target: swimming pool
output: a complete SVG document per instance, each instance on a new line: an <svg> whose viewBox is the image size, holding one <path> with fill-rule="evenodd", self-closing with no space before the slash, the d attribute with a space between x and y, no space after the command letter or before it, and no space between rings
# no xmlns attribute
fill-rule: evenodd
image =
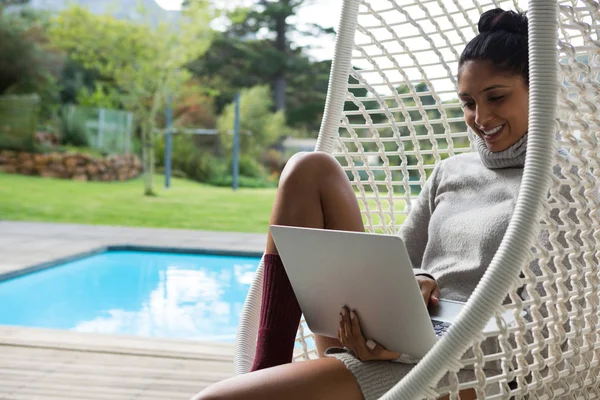
<svg viewBox="0 0 600 400"><path fill-rule="evenodd" d="M108 251L58 266L0 282L0 324L60 329L73 331L226 342L234 341L244 301L261 258L197 254L187 254L134 251Z"/></svg>

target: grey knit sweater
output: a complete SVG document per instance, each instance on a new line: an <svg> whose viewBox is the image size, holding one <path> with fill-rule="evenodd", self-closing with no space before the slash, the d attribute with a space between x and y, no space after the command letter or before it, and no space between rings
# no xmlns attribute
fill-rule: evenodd
<svg viewBox="0 0 600 400"><path fill-rule="evenodd" d="M522 176L527 144L527 134L520 141L504 151L493 153L486 148L484 142L479 140L477 153L463 154L448 158L438 164L409 212L408 216L399 233L406 245L416 274L429 274L437 280L443 298L459 301L467 301L489 265L505 234L515 206Z"/></svg>

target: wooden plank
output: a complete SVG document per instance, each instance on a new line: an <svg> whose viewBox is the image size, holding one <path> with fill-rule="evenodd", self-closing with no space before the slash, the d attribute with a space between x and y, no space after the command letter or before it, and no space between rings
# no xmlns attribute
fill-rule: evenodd
<svg viewBox="0 0 600 400"><path fill-rule="evenodd" d="M150 400L161 399L186 400L209 385L233 375L232 345L200 343L186 341L158 340L102 335L94 335L27 328L8 329L0 328L0 399L5 400L76 400L132 400L141 398ZM194 347L188 353L184 352L187 347Z"/></svg>

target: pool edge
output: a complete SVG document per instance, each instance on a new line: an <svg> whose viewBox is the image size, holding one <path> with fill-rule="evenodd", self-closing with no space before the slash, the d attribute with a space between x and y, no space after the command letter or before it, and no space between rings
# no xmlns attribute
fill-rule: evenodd
<svg viewBox="0 0 600 400"><path fill-rule="evenodd" d="M14 279L29 274L52 268L56 266L110 251L132 251L155 252L163 252L181 254L210 254L222 256L253 257L261 258L264 252L237 250L228 250L213 248L193 248L160 246L154 246L134 245L120 244L118 245L111 245L103 246L90 250L36 264L16 270L3 273L0 273L0 283L9 280Z"/></svg>

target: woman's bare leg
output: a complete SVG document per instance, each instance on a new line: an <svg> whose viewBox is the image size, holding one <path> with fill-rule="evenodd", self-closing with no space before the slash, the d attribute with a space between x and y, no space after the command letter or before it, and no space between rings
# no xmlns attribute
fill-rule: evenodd
<svg viewBox="0 0 600 400"><path fill-rule="evenodd" d="M273 399L298 400L313 400L328 399L359 400L363 399L360 389L356 380L342 362L334 358L323 358L315 360L283 365L238 376L216 383L198 394L193 400L269 400Z"/></svg>
<svg viewBox="0 0 600 400"><path fill-rule="evenodd" d="M270 224L352 231L365 231L355 193L345 173L337 161L327 153L319 152L313 153L298 153L289 160L281 176L279 187L271 215ZM272 238L269 233L266 249L267 253L277 254L277 250Z"/></svg>
<svg viewBox="0 0 600 400"><path fill-rule="evenodd" d="M282 174L278 191L271 215L270 224L292 226L351 231L364 231L364 226L355 193L345 173L337 161L327 153L319 152L312 153L298 153L289 160ZM320 357L328 347L341 346L338 340L320 336L316 336L315 340ZM279 254L274 242L269 232L266 248L266 253Z"/></svg>
<svg viewBox="0 0 600 400"><path fill-rule="evenodd" d="M332 400L363 400L359 385L354 377L341 361L334 358L322 358L320 359L283 365L237 376L214 384L198 394L191 400L269 400L273 399L298 400L319 400L323 399ZM460 391L459 395L461 400L476 400L474 389ZM450 396L444 396L439 400L448 400Z"/></svg>

